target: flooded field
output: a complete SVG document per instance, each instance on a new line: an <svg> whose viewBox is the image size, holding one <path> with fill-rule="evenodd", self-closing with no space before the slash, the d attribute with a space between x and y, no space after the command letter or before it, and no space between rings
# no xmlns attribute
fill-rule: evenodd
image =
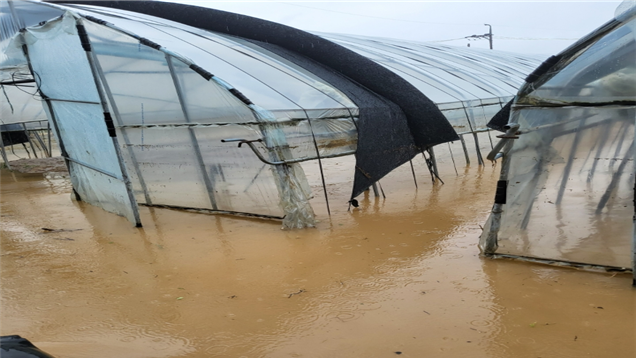
<svg viewBox="0 0 636 358"><path fill-rule="evenodd" d="M344 158L325 162L332 216L327 215L318 177L309 178L315 189L314 207L320 221L316 229L283 231L278 222L141 207L143 229L134 228L126 219L71 199L68 178L2 171L1 204L1 335L20 334L57 358L104 357L394 357L598 357L633 358L636 354L636 290L631 285L631 275L595 273L480 257L477 242L493 201L499 167L473 165L456 173L448 160L441 160L443 185L432 183L422 163L417 163L418 187L416 191L409 166L401 168L381 182L387 198L375 198L372 192L360 200L360 207L347 211L351 165Z"/></svg>

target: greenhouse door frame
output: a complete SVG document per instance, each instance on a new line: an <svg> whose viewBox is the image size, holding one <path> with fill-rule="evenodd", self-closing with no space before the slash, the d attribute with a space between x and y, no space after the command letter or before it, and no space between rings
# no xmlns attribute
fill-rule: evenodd
<svg viewBox="0 0 636 358"><path fill-rule="evenodd" d="M22 32L23 42L22 48L31 73L38 83L39 91L45 103L49 122L56 133L59 141L60 150L70 174L76 200L84 201L83 195L87 195L93 199L86 201L90 204L125 217L137 227L142 226L138 207L124 161L121 154L116 132L108 107L108 103L104 94L93 59L91 46L80 19L73 18L78 31L77 46L72 39L66 40L57 36L51 39L36 39L33 44L27 45L26 35ZM94 87L96 93L87 94L87 98L73 98L78 89L72 78L68 82L59 86L65 86L68 93L51 97L49 91L56 92L55 86L43 91L42 82L49 76L61 73L73 63L58 67L47 67L47 60L43 59L42 48L35 45L40 41L52 41L54 45L59 39L63 47L60 51L77 52L77 56L84 51L85 59L76 57L77 73L86 72L86 82L83 86ZM65 110L56 103L74 104L78 106L90 106L83 116L72 115L64 119L58 116L58 110ZM70 26L65 15L62 19L51 20L60 22L54 26L63 28ZM94 140L77 137L80 132L90 133ZM31 53L31 46L35 46L37 63ZM100 123L98 112L102 112L104 122ZM99 180L107 180L101 182L108 187L99 187ZM79 152L89 161L80 159ZM94 177L82 173L96 173ZM46 74L36 73L41 68ZM80 144L75 144L70 138L74 138ZM80 43L84 50L76 48ZM83 172L79 167L89 170ZM89 98L96 94L96 98ZM110 140L103 137L110 136ZM111 204L110 210L106 208ZM73 109L70 113L79 109ZM108 148L112 145L112 151Z"/></svg>

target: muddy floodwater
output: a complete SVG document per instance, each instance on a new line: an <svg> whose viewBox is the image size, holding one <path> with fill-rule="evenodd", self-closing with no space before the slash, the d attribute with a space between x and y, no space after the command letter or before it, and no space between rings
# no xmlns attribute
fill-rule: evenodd
<svg viewBox="0 0 636 358"><path fill-rule="evenodd" d="M518 357L636 357L636 293L629 274L594 273L527 263L480 258L477 241L492 204L499 167L475 165L442 171L445 184L432 184L429 174L418 166L418 189L414 185L409 168L402 168L381 182L387 199L369 194L360 198L360 207L347 211L350 167L337 159L326 164L332 216L328 217L320 187L316 189L313 205L320 221L315 229L281 231L280 222L141 207L143 229L135 228L125 219L72 199L69 179L57 175L23 174L1 169L1 335L20 334L57 358L228 357Z"/></svg>

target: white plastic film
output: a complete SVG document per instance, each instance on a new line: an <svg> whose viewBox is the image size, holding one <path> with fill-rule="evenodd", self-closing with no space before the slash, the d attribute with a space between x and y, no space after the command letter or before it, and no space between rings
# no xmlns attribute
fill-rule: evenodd
<svg viewBox="0 0 636 358"><path fill-rule="evenodd" d="M522 134L516 139L509 155L510 167L508 177L507 196L500 222L497 253L609 266L630 267L631 251L634 175L634 120L636 113L633 107L618 107L582 108L571 107L567 108L535 108L516 111L511 120L521 124Z"/></svg>
<svg viewBox="0 0 636 358"><path fill-rule="evenodd" d="M76 30L74 18L67 13L62 19L52 21L42 26L27 29L24 35L24 40L28 47L31 65L42 94L51 99L53 115L60 139L64 146L70 161L70 173L74 188L82 200L111 212L127 217L133 224L137 221L135 215L136 203L130 202L113 142L108 133L104 119L104 114L89 63Z"/></svg>
<svg viewBox="0 0 636 358"><path fill-rule="evenodd" d="M605 35L570 62L562 69L545 83L526 96L522 96L516 103L520 104L553 103L557 104L574 103L608 103L624 101L633 101L636 97L636 17Z"/></svg>
<svg viewBox="0 0 636 358"><path fill-rule="evenodd" d="M315 226L315 216L309 201L311 197L311 191L303 170L299 163L293 164L282 164L273 166L271 169L275 177L280 199L280 205L284 211L283 228L290 229L297 229ZM281 161L291 157L290 150L283 131L279 129L275 118L265 110L254 105L250 105L262 123L263 121L263 136L270 160L275 161Z"/></svg>
<svg viewBox="0 0 636 358"><path fill-rule="evenodd" d="M0 90L0 124L18 123L39 120L46 121L47 117L43 107L42 99L37 96L35 84L30 84L30 87L23 86L20 88L13 86L3 86Z"/></svg>
<svg viewBox="0 0 636 358"><path fill-rule="evenodd" d="M178 79L190 123L254 123L257 119L246 105L224 88L218 85L213 81L209 81L204 78L198 73L189 68L186 64L174 58L172 61L176 75Z"/></svg>
<svg viewBox="0 0 636 358"><path fill-rule="evenodd" d="M223 139L241 138L251 140L261 138L255 115L247 106L225 88L213 81L209 81L176 58L171 58L169 65L164 52L140 44L133 38L95 24L88 24L87 28L93 42L105 79L121 121L119 131L126 140L121 146L138 200L151 204L278 217L285 215L279 206L276 184L268 165L261 162L247 146L238 148L236 143L222 143ZM174 69L174 79L170 68Z"/></svg>
<svg viewBox="0 0 636 358"><path fill-rule="evenodd" d="M140 44L138 40L101 26L86 21L87 30L110 90L119 110L121 125L139 124L178 123L186 123L165 57L164 53Z"/></svg>

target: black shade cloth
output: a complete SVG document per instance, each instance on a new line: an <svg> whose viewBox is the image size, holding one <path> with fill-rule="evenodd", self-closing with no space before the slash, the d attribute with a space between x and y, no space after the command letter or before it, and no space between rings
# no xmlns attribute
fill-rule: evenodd
<svg viewBox="0 0 636 358"><path fill-rule="evenodd" d="M514 99L512 99L498 112L497 112L486 126L490 128L498 131L505 132L504 126L508 123L511 109Z"/></svg>
<svg viewBox="0 0 636 358"><path fill-rule="evenodd" d="M251 41L283 57L308 70L340 90L359 107L358 138L358 144L356 154L356 166L352 199L360 194L371 185L396 167L406 162L421 151L415 144L404 114L400 107L385 98L370 91L359 84L317 62L273 44Z"/></svg>
<svg viewBox="0 0 636 358"><path fill-rule="evenodd" d="M2 143L4 146L8 146L16 144L27 143L29 140L28 134L20 124L9 124L5 125L0 125L0 131L2 138Z"/></svg>

